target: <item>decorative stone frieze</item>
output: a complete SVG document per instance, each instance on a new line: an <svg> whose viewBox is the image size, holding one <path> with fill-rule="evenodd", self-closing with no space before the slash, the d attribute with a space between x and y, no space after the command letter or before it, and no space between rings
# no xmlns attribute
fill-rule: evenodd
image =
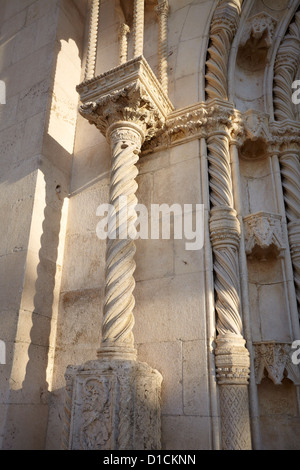
<svg viewBox="0 0 300 470"><path fill-rule="evenodd" d="M194 139L208 138L213 133L222 130L230 137L230 141L240 145L244 138L245 130L241 114L229 103L222 100L215 99L205 102L201 102L192 106L173 111L168 115L163 128L154 138L146 142L143 147L143 154L159 150Z"/></svg>
<svg viewBox="0 0 300 470"><path fill-rule="evenodd" d="M255 357L255 371L256 383L260 384L263 378L267 377L272 380L275 385L281 384L285 376L295 383L295 385L300 385L300 367L292 363L291 356L292 351L291 348L291 343L286 343L280 342L271 341L267 342L260 342L254 343Z"/></svg>
<svg viewBox="0 0 300 470"><path fill-rule="evenodd" d="M282 217L279 215L266 212L259 212L244 217L245 239L245 249L248 256L264 260L270 257L275 257L282 256L282 252L285 248L281 224Z"/></svg>

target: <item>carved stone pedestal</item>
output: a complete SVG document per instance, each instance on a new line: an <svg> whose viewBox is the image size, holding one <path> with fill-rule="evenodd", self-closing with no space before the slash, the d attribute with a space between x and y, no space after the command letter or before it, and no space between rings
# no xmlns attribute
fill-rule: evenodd
<svg viewBox="0 0 300 470"><path fill-rule="evenodd" d="M65 420L63 440L63 448L70 450L153 450L160 449L160 393L162 376L145 363L134 361L113 360L109 361L101 360L94 360L79 366L69 366L66 373L66 383Z"/></svg>

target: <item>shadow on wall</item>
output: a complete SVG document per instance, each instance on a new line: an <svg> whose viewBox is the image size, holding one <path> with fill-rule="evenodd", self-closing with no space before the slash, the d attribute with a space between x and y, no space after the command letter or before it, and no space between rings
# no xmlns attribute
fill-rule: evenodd
<svg viewBox="0 0 300 470"><path fill-rule="evenodd" d="M73 90L74 75L64 75L65 90L59 85L60 78L57 74L66 43L71 44L73 57L78 58L80 71L83 35L78 33L74 19L74 13L70 7L71 0L65 0L59 14L56 39L48 49L50 55L55 54L45 60L49 62L49 73L51 79L47 89L48 100L47 119L40 132L44 132L38 155L25 157L14 167L10 167L9 176L4 183L10 187L27 176L37 174L35 182L32 187L33 210L27 213L31 220L29 240L24 269L23 293L15 327L13 350L7 365L7 373L10 378L10 391L5 403L7 407L3 445L3 449L27 449L36 450L45 448L49 407L49 391L51 387L52 369L53 365L57 314L64 240L72 163L72 157L78 100L77 92L74 96L65 93L69 85ZM68 104L76 116L71 119L61 112ZM72 129L74 134L68 134L67 129Z"/></svg>

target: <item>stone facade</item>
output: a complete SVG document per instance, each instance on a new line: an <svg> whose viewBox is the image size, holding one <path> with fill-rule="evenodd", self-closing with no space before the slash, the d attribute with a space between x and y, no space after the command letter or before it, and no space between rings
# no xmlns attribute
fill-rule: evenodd
<svg viewBox="0 0 300 470"><path fill-rule="evenodd" d="M291 98L300 76L300 1L294 0L0 0L0 80L5 86L5 104L0 103L1 166L0 189L1 238L0 243L0 290L1 334L0 381L0 440L2 449L140 449L193 450L300 449L300 369L294 343L300 339L299 317L300 287L300 222L299 103ZM150 211L154 204L185 207L202 204L204 215L202 226L203 247L187 251L185 238L175 236L176 218L171 219L171 236L152 239L127 237L136 227L138 202ZM120 236L104 239L98 236L99 206L109 203L113 209L108 218L108 228ZM124 212L121 200L126 196L129 209ZM116 227L112 214L118 214Z"/></svg>

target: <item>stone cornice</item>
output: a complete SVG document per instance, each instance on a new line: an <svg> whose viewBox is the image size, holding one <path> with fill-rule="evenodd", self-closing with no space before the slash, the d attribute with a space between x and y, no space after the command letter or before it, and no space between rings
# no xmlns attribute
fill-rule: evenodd
<svg viewBox="0 0 300 470"><path fill-rule="evenodd" d="M118 120L123 121L133 122L142 126L146 140L152 137L163 125L167 116L173 109L172 105L144 57L140 56L102 74L92 79L82 82L77 88L82 104L79 110L82 115L97 126L104 135L107 127Z"/></svg>

